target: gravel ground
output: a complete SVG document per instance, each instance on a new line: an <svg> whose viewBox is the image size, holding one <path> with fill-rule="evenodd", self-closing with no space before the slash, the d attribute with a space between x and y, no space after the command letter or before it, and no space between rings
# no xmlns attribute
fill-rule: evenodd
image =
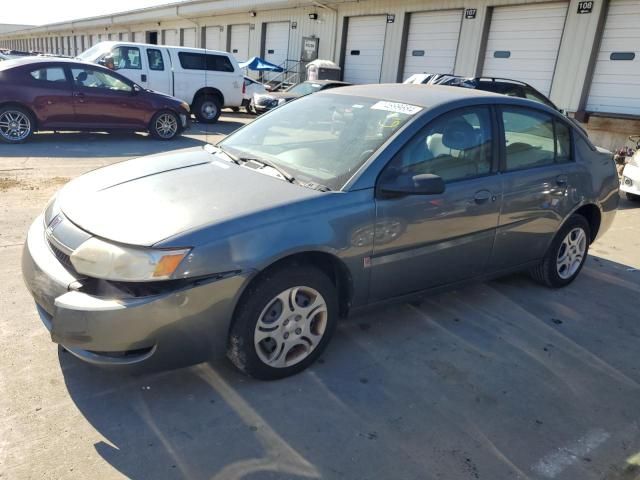
<svg viewBox="0 0 640 480"><path fill-rule="evenodd" d="M0 479L180 479L307 479L483 479L546 478L628 480L640 478L640 355L640 206L623 200L613 228L592 247L589 261L579 278L569 287L555 292L535 284L522 274L426 297L421 303L395 305L345 320L322 359L313 368L293 378L267 383L244 379L223 358L186 368L141 377L106 371L83 364L51 343L19 274L21 246L30 223L60 185L88 170L133 157L172 149L193 148L222 136L250 120L248 116L227 114L207 132L196 125L189 135L175 142L156 142L143 135L39 134L28 145L0 146L0 391Z"/></svg>

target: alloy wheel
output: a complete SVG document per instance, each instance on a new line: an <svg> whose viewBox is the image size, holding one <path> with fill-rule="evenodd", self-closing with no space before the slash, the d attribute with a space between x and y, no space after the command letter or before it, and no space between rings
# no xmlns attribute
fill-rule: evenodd
<svg viewBox="0 0 640 480"><path fill-rule="evenodd" d="M560 245L556 263L558 275L564 280L570 278L578 271L584 260L587 246L587 239L585 231L581 228L574 228L567 234Z"/></svg>
<svg viewBox="0 0 640 480"><path fill-rule="evenodd" d="M31 122L28 116L23 112L16 110L8 110L0 113L0 135L7 140L14 142L23 140L27 138L31 132Z"/></svg>
<svg viewBox="0 0 640 480"><path fill-rule="evenodd" d="M156 131L159 136L166 139L171 138L177 133L178 127L177 119L174 115L167 113L162 114L156 119L155 126Z"/></svg>
<svg viewBox="0 0 640 480"><path fill-rule="evenodd" d="M296 286L283 291L270 301L262 311L256 325L254 335L254 344L258 356L263 363L276 368L285 368L296 364L307 358L320 343L326 330L328 315L327 303L320 293L312 288L304 286Z"/></svg>

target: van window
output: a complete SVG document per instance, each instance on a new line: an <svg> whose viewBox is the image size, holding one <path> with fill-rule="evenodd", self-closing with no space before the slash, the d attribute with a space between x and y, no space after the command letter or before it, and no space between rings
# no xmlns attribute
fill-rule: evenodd
<svg viewBox="0 0 640 480"><path fill-rule="evenodd" d="M141 60L139 48L133 47L121 46L113 49L111 53L113 58L114 65L116 70L123 69L141 69Z"/></svg>
<svg viewBox="0 0 640 480"><path fill-rule="evenodd" d="M234 68L228 57L221 55L207 54L203 54L187 52L179 52L178 56L183 69L194 70L202 70L228 72L233 72Z"/></svg>
<svg viewBox="0 0 640 480"><path fill-rule="evenodd" d="M161 51L157 49L147 49L147 53L149 65L149 69L156 71L164 71L164 63Z"/></svg>

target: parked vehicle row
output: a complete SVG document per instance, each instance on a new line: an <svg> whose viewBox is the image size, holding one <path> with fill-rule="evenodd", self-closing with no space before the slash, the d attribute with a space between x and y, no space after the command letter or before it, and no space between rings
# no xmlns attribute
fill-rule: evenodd
<svg viewBox="0 0 640 480"><path fill-rule="evenodd" d="M170 96L144 89L121 75L98 65L59 58L26 57L21 59L9 60L0 63L0 140L9 143L22 143L38 130L118 130L149 131L156 139L172 140L190 125L190 107L184 102Z"/></svg>
<svg viewBox="0 0 640 480"><path fill-rule="evenodd" d="M254 95L254 108L257 113L263 113L287 102L310 94L329 89L350 85L349 83L332 80L317 80L315 81L305 81L294 85L282 92L273 92L262 94L258 94Z"/></svg>
<svg viewBox="0 0 640 480"><path fill-rule="evenodd" d="M76 57L83 61L101 64L123 75L133 82L149 89L176 97L189 104L192 112L201 123L216 123L223 107L239 107L243 105L244 77L234 56L227 52L192 48L121 42L101 42Z"/></svg>
<svg viewBox="0 0 640 480"><path fill-rule="evenodd" d="M203 358L224 352L239 369L256 378L271 379L289 376L311 365L324 351L340 318L363 307L407 298L438 288L523 270L548 287L562 287L574 281L584 264L591 243L609 229L618 204L618 178L611 154L593 146L583 131L554 109L524 99L453 87L394 84L344 87L307 95L274 110L204 150L168 154L116 164L81 176L63 187L30 228L21 261L24 277L50 338L84 361L104 365L148 364L167 357L199 353Z"/></svg>

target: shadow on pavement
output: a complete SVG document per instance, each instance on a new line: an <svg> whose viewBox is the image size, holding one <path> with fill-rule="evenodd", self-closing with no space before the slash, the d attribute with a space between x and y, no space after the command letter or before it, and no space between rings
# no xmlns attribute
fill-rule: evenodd
<svg viewBox="0 0 640 480"><path fill-rule="evenodd" d="M568 479L625 478L626 459L640 450L640 430L636 408L640 403L640 366L637 360L640 326L637 320L640 273L629 271L627 267L592 256L578 279L566 289L549 291L521 274L428 297L419 303L396 305L343 322L322 360L299 376L275 382L258 382L241 376L223 359L178 370L142 376L99 370L60 352L60 361L68 390L78 409L106 440L94 446L106 461L128 478L251 479L343 478L347 479L526 478L564 478Z"/></svg>

